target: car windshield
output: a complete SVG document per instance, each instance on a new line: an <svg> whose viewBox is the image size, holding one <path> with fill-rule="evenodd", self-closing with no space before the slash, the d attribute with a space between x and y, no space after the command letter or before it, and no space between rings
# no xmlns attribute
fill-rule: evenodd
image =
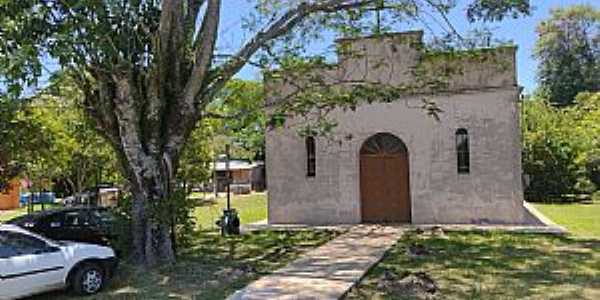
<svg viewBox="0 0 600 300"><path fill-rule="evenodd" d="M50 241L55 244L59 246L65 246L67 243L64 241L60 241L51 239L47 239Z"/></svg>
<svg viewBox="0 0 600 300"><path fill-rule="evenodd" d="M44 236L39 236L41 237L46 240L46 241L56 245L62 246L66 245L65 242L57 240L52 239Z"/></svg>

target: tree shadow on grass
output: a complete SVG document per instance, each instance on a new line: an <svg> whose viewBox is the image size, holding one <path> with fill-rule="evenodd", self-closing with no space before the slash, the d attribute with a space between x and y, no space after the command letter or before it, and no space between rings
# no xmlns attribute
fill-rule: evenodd
<svg viewBox="0 0 600 300"><path fill-rule="evenodd" d="M422 271L428 273L440 286L440 299L496 299L549 298L590 299L600 291L600 240L577 240L567 237L538 234L527 234L492 232L452 232L443 237L430 236L413 233L408 234L391 249L380 264L372 270L364 281L348 295L348 299L362 299L369 298L382 291L377 291L377 280L385 271L397 274ZM432 254L420 256L410 256L406 254L408 246L417 243L424 245ZM395 299L397 295L387 294L383 291L383 298Z"/></svg>

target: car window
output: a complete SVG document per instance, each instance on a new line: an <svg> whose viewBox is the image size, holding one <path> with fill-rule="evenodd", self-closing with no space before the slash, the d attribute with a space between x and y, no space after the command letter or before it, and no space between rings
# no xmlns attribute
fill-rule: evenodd
<svg viewBox="0 0 600 300"><path fill-rule="evenodd" d="M47 227L52 228L59 228L63 226L64 220L64 215L61 213L55 213L46 217L44 221L45 222Z"/></svg>
<svg viewBox="0 0 600 300"><path fill-rule="evenodd" d="M48 246L46 242L37 238L31 236L16 232L8 231L0 231L0 258L6 258L14 256L22 255L35 254L46 249Z"/></svg>
<svg viewBox="0 0 600 300"><path fill-rule="evenodd" d="M0 231L0 259L7 258L8 258L17 254L16 250L12 245L8 243L8 236L7 232L4 231Z"/></svg>
<svg viewBox="0 0 600 300"><path fill-rule="evenodd" d="M83 210L79 210L81 211L70 211L65 213L64 218L64 223L63 221L64 226L80 227L81 226L90 226L90 216L87 211Z"/></svg>
<svg viewBox="0 0 600 300"><path fill-rule="evenodd" d="M94 225L108 225L112 222L114 218L111 212L107 210L92 210L94 211L90 211L90 222Z"/></svg>

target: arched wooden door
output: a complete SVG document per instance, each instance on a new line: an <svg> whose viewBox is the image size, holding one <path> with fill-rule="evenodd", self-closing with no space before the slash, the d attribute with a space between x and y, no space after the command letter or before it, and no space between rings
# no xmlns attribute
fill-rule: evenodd
<svg viewBox="0 0 600 300"><path fill-rule="evenodd" d="M408 152L404 143L397 137L388 133L378 133L365 141L360 150L360 186L362 222L411 222L411 210L409 192L409 177Z"/></svg>

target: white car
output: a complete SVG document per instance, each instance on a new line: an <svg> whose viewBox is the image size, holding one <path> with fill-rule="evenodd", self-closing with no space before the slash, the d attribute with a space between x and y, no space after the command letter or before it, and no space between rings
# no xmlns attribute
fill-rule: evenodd
<svg viewBox="0 0 600 300"><path fill-rule="evenodd" d="M52 290L70 287L77 293L83 295L94 294L101 290L105 283L109 279L117 265L117 259L115 253L111 248L95 245L82 243L53 241L13 225L0 225L0 300L20 298Z"/></svg>

